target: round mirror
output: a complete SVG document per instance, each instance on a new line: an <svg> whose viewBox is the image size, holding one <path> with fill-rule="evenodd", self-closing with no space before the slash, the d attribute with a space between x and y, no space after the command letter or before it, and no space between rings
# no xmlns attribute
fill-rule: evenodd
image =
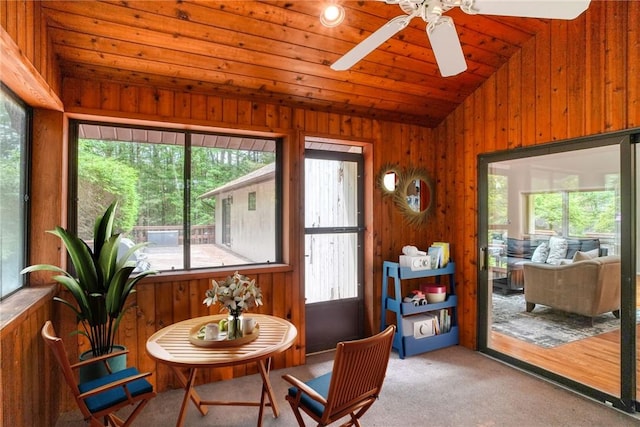
<svg viewBox="0 0 640 427"><path fill-rule="evenodd" d="M383 186L386 191L393 192L395 191L397 180L397 174L393 171L388 171L388 172L384 174L383 181Z"/></svg>
<svg viewBox="0 0 640 427"><path fill-rule="evenodd" d="M396 191L400 175L395 165L389 165L382 166L378 174L377 181L379 187L385 195L393 195Z"/></svg>
<svg viewBox="0 0 640 427"><path fill-rule="evenodd" d="M396 203L407 219L409 223L416 224L422 223L426 221L431 211L433 202L433 190L431 181L425 169L415 168L409 170L402 174L401 179L397 182L395 198Z"/></svg>
<svg viewBox="0 0 640 427"><path fill-rule="evenodd" d="M410 209L415 212L421 212L421 189L423 186L423 181L419 180L414 180L408 183L407 182L406 197L406 201Z"/></svg>

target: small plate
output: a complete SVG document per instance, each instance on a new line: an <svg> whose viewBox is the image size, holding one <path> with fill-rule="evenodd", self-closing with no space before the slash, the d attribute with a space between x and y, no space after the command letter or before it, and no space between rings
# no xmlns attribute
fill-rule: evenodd
<svg viewBox="0 0 640 427"><path fill-rule="evenodd" d="M198 338L198 335L203 327L212 322L204 322L206 323L199 324L191 328L189 335L189 341L194 345L201 347L213 348L234 347L248 343L256 339L259 335L259 326L257 323L251 334L232 340L226 340L226 332L221 332L217 340L206 340L202 338Z"/></svg>

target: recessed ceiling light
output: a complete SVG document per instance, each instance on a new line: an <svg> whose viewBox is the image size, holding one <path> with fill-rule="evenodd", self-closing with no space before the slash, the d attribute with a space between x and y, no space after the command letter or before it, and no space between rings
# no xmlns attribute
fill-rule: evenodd
<svg viewBox="0 0 640 427"><path fill-rule="evenodd" d="M345 16L345 12L343 7L339 5L331 4L324 9L320 17L320 21L324 26L329 28L337 26L343 21Z"/></svg>

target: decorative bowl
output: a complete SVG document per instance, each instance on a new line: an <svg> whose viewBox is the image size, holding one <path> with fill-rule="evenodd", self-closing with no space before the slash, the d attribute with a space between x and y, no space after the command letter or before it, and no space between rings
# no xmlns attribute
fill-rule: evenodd
<svg viewBox="0 0 640 427"><path fill-rule="evenodd" d="M429 304L437 303L442 302L446 300L446 286L442 285L428 285L421 289L424 293Z"/></svg>

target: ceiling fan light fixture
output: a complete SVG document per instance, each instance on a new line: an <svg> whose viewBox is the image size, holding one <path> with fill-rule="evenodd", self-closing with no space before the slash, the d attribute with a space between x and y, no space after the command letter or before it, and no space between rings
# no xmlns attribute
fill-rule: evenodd
<svg viewBox="0 0 640 427"><path fill-rule="evenodd" d="M428 23L426 31L442 76L447 77L456 75L466 70L467 66L466 62L453 20L447 16L441 16Z"/></svg>
<svg viewBox="0 0 640 427"><path fill-rule="evenodd" d="M335 27L341 24L345 17L345 10L341 5L331 4L323 9L320 19L322 25L326 27L331 28Z"/></svg>

